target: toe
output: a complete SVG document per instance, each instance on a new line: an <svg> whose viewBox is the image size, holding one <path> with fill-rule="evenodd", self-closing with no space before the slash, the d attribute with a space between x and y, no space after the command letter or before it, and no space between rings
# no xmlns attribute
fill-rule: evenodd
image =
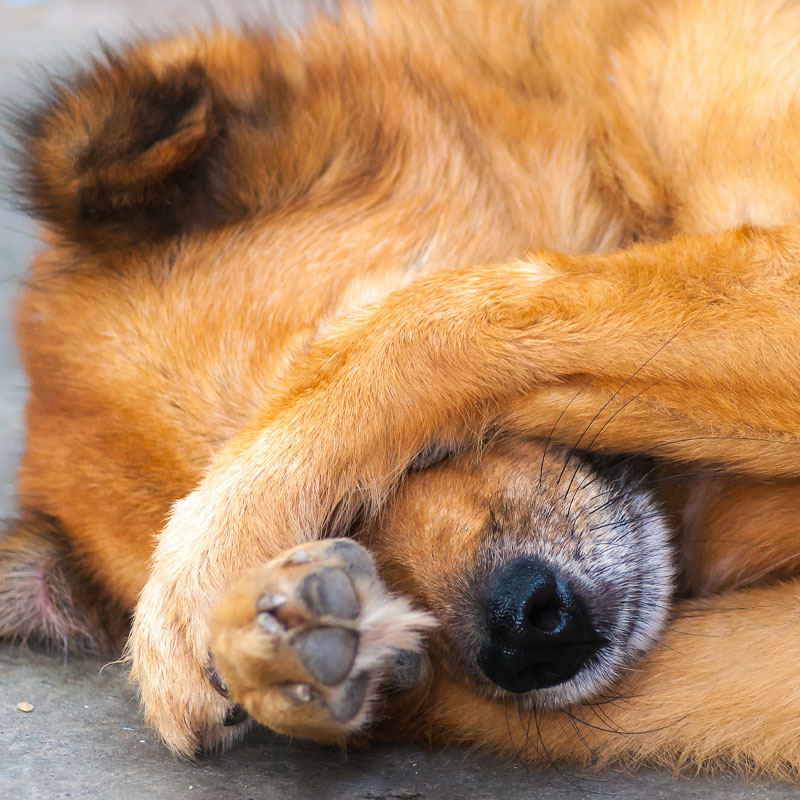
<svg viewBox="0 0 800 800"><path fill-rule="evenodd" d="M329 699L327 704L330 714L337 722L344 723L348 722L356 716L364 704L370 678L365 674L361 674L346 681L336 695Z"/></svg>
<svg viewBox="0 0 800 800"><path fill-rule="evenodd" d="M356 618L360 611L360 604L351 580L343 570L333 567L323 567L308 575L301 583L300 590L301 597L310 611L318 617L330 616L351 620Z"/></svg>
<svg viewBox="0 0 800 800"><path fill-rule="evenodd" d="M362 577L371 577L375 575L375 568L372 560L365 549L352 540L346 539L340 539L333 542L332 547L333 554L344 562L353 574Z"/></svg>
<svg viewBox="0 0 800 800"><path fill-rule="evenodd" d="M414 688L420 680L422 672L422 657L420 653L405 649L398 649L391 674L389 689L394 692L407 692Z"/></svg>

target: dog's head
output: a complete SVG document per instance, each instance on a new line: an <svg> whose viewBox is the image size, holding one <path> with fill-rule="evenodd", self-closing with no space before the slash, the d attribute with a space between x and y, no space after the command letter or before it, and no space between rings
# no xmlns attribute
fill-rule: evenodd
<svg viewBox="0 0 800 800"><path fill-rule="evenodd" d="M442 625L431 646L452 672L489 694L527 694L545 708L589 699L610 686L620 673L652 645L662 629L674 588L669 527L639 468L629 458L591 459L542 442L510 440L495 444L480 453L468 452L409 476L392 507L370 534L391 584L410 593L437 615Z"/></svg>

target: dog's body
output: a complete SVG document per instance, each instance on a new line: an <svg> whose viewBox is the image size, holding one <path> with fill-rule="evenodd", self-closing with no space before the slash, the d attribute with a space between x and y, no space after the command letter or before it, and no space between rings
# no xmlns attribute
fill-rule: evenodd
<svg viewBox="0 0 800 800"><path fill-rule="evenodd" d="M31 386L19 495L25 515L3 541L2 634L66 636L88 643L136 608L129 648L148 719L178 753L230 741L244 726L222 725L234 700L271 727L323 740L345 741L369 728L379 698L393 709L391 735L470 741L522 752L534 713L543 757L704 763L716 759L771 773L800 767L796 625L800 529L800 156L797 148L800 10L785 2L395 2L314 21L298 41L220 32L138 44L62 86L24 124L28 200L46 222L45 241L19 305L18 333ZM571 622L598 635L589 655L537 681L508 714L509 693L523 692L485 643L506 562L553 564L563 607L565 584L585 607ZM387 678L397 648L418 651L430 618L384 591L384 581L443 623L431 639L431 669ZM631 476L628 464L600 465L573 452L599 450L685 463ZM381 580L360 550L315 539L347 528L362 511L358 535L377 561ZM663 631L672 570L666 543L676 539L683 597ZM430 447L464 454L410 476L394 495L400 476ZM386 700L384 689L393 681L410 691ZM294 550L232 584L240 572ZM212 671L210 644L227 689ZM485 446L495 432L514 440Z"/></svg>

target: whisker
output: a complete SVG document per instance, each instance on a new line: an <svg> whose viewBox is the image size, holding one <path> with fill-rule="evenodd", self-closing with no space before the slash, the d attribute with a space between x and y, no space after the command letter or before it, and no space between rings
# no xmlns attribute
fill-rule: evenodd
<svg viewBox="0 0 800 800"><path fill-rule="evenodd" d="M581 434L573 445L570 451L560 474L558 481L560 482L567 464L577 450L580 443L594 423L608 406L632 380L690 325L695 321L695 317L690 319L675 332L644 361L612 394L600 408L592 418ZM695 316L700 316L703 310L711 305L710 303Z"/></svg>
<svg viewBox="0 0 800 800"><path fill-rule="evenodd" d="M669 515L665 512L661 511L657 511L649 514L644 514L622 520L616 520L596 526L589 527L587 530L590 532L614 526L622 527L637 522L647 521L655 519L668 519ZM604 546L613 546L614 543L609 543Z"/></svg>
<svg viewBox="0 0 800 800"><path fill-rule="evenodd" d="M589 515L599 512L611 505L633 495L637 495L641 493L641 485L637 484L623 491L618 491L620 487L615 485L607 490L595 493L589 501L617 492L610 499L600 505L586 510L585 513ZM649 488L665 482L674 481L679 481L691 477L705 476L707 474L703 471L692 471L666 476L647 481L643 475L642 479ZM581 486L576 489L576 492L580 490ZM594 481L590 481L588 485Z"/></svg>
<svg viewBox="0 0 800 800"><path fill-rule="evenodd" d="M600 428L585 448L587 451L591 449L599 437L607 427L624 409L651 389L669 377L674 377L675 373L663 376L657 380L645 386L642 390L635 394L624 403L602 424ZM574 471L566 490L564 494L565 498L568 496L571 488L580 466L579 464ZM609 403L620 392L622 387L610 398ZM572 503L574 500L574 495L569 504L568 510L571 510ZM608 401L603 407L600 413L608 406ZM581 439L588 431L588 427L581 436ZM598 418L599 414L594 417L591 424Z"/></svg>
<svg viewBox="0 0 800 800"><path fill-rule="evenodd" d="M532 707L532 712L537 734L538 741L541 745L547 761L548 765L556 771L558 775L570 785L577 789L582 791L583 789L574 776L566 774L557 764L555 760L551 755L544 741L539 722L537 705L534 700Z"/></svg>
<svg viewBox="0 0 800 800"><path fill-rule="evenodd" d="M747 606L745 607L716 607L700 610L693 612L682 612L674 618L673 622L679 622L683 620L690 620L703 618L713 613L738 613L752 611L762 611L769 610L767 606Z"/></svg>
<svg viewBox="0 0 800 800"><path fill-rule="evenodd" d="M508 712L508 707L509 701L507 698L504 702L504 710L506 726L509 741L511 748L518 757L519 751L515 746L510 724Z"/></svg>
<svg viewBox="0 0 800 800"><path fill-rule="evenodd" d="M783 446L796 447L800 446L800 441L789 441L780 439L760 437L730 436L726 435L714 436L702 436L688 437L660 442L645 449L627 456L616 463L617 468L623 466L631 461L640 460L653 451L663 447L695 441L748 441ZM724 476L738 473L735 470L710 463L693 472L681 473L685 476ZM586 488L604 476L597 474L587 481L579 485L579 488ZM653 483L674 479L681 476L664 476L650 482ZM766 485L780 478L777 475L770 478L758 478ZM664 461L655 464L646 474L659 467Z"/></svg>
<svg viewBox="0 0 800 800"><path fill-rule="evenodd" d="M668 625L664 630L671 633L692 638L726 638L730 637L731 633L712 634L714 633L699 633L684 631Z"/></svg>
<svg viewBox="0 0 800 800"><path fill-rule="evenodd" d="M540 466L539 487L541 485L546 454L557 427L572 404L583 392L587 388L599 377L604 374L605 370L618 358L616 357L604 365L601 369L590 377L588 381L583 384L573 396L562 410L556 420L545 442Z"/></svg>
<svg viewBox="0 0 800 800"><path fill-rule="evenodd" d="M528 748L530 736L530 730L532 718L532 711L529 715L527 725L523 722L522 715L522 703L517 701L516 705L518 718L521 729L525 731L525 735L523 763L526 772L529 772L528 757Z"/></svg>
<svg viewBox="0 0 800 800"><path fill-rule="evenodd" d="M604 709L600 708L599 704L591 703L590 707L595 715L600 719L603 719L611 728L616 730L618 733L622 734L626 733L625 729L616 723Z"/></svg>
<svg viewBox="0 0 800 800"><path fill-rule="evenodd" d="M651 486L664 482L689 477L711 477L725 475L724 471L712 465L698 469L675 474L669 474L650 479L650 475L663 467L664 461L656 461L646 472L636 476L636 480ZM602 472L598 472L581 482L575 492L590 486L605 477ZM616 462L616 466L622 466L632 460L640 460L644 457L635 453L628 457ZM604 492L598 492L595 497L601 496L619 488L615 485Z"/></svg>
<svg viewBox="0 0 800 800"><path fill-rule="evenodd" d="M623 736L636 736L652 734L666 729L682 721L686 717L684 716L665 725L655 728L644 730L635 731L623 730L614 730L593 724L579 717L573 717L577 722L589 728L600 732ZM572 716L565 708L564 712Z"/></svg>
<svg viewBox="0 0 800 800"><path fill-rule="evenodd" d="M612 694L601 694L599 699L594 701L594 705L598 706L609 705L617 705L620 701L633 700L646 696L642 694L628 694L620 692L616 692Z"/></svg>
<svg viewBox="0 0 800 800"><path fill-rule="evenodd" d="M745 441L762 443L775 445L800 446L800 441L791 441L762 437L730 436L695 436L661 442L642 451L636 455L629 458L637 457L663 447L695 441ZM723 471L724 475L729 471Z"/></svg>
<svg viewBox="0 0 800 800"><path fill-rule="evenodd" d="M573 717L568 714L564 714L569 721L571 727L577 737L584 746L591 757L594 757L594 752L581 731L578 727Z"/></svg>

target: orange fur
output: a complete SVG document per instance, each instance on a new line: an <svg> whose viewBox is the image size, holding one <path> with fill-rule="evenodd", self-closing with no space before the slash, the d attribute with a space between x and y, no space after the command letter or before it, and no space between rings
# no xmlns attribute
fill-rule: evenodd
<svg viewBox="0 0 800 800"><path fill-rule="evenodd" d="M648 734L621 737L587 728L579 738L557 713L540 720L549 751L562 758L704 764L715 759L777 775L800 767L794 703L784 698L800 686L792 652L800 465L800 246L795 49L800 37L800 11L776 0L554 2L377 0L367 15L348 4L337 22L317 18L299 40L217 31L135 44L57 88L24 125L25 192L44 223L43 242L18 308L17 333L31 384L19 494L21 505L58 519L78 563L124 608L136 610L129 646L147 717L174 751L185 754L235 738L221 723L230 706L207 682L210 613L241 571L391 505L374 532L374 552L390 583L426 603L419 576L458 572L459 562L442 540L429 548L423 531L448 531L441 521L408 528L439 480L424 472L396 487L419 452L434 443L467 450L498 434L619 453L634 452L729 475L663 493L683 524L686 594L717 593L679 603L673 628L632 678L615 721ZM416 721L393 735L425 734L517 751L524 731L499 702L483 698L437 663ZM489 480L479 472L450 488L463 531L479 518L468 485ZM444 464L440 474L465 477L459 466ZM530 463L527 454L492 481Z"/></svg>

